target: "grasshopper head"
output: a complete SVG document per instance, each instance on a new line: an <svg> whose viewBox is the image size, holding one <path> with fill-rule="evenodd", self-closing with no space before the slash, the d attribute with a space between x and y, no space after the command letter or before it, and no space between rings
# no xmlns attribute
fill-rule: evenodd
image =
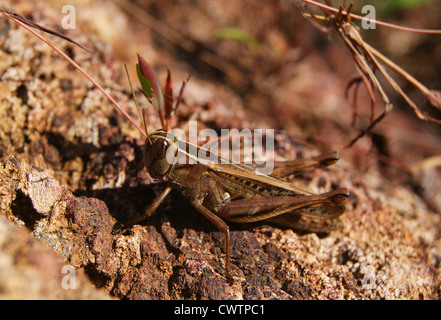
<svg viewBox="0 0 441 320"><path fill-rule="evenodd" d="M174 135L161 129L149 135L144 146L144 165L152 178L162 180L170 171L176 161L178 152L177 139Z"/></svg>

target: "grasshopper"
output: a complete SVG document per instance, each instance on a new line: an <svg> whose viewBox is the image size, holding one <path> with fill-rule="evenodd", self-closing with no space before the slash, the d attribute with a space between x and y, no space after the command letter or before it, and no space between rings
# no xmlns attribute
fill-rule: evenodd
<svg viewBox="0 0 441 320"><path fill-rule="evenodd" d="M351 18L363 19L364 18L350 13L352 5L351 3L346 9L345 2L337 9L333 7L330 0L326 0L326 5L314 0L296 0L296 4L300 9L304 17L310 20L314 26L327 33L332 27L344 42L353 57L356 67L360 77L349 82L347 89L353 85L357 85L362 81L371 99L371 107L372 113L369 125L350 141L348 147L353 145L357 141L364 136L371 133L375 126L379 124L392 109L393 106L382 85L374 72L378 70L384 78L391 86L406 102L412 109L419 119L439 124L441 124L441 119L430 116L422 112L415 103L401 88L393 78L387 71L383 64L405 79L421 92L434 107L441 111L441 102L436 91L431 90L426 87L416 79L374 48L364 41L357 26L352 22ZM430 34L441 34L440 30L417 29L402 27L379 21L374 21L376 24L400 29L405 31ZM375 102L374 92L375 88L378 91L384 104L384 110L376 117L372 114ZM304 4L314 5L318 7L324 12L325 16L314 14L308 11ZM355 91L354 99L357 97Z"/></svg>
<svg viewBox="0 0 441 320"><path fill-rule="evenodd" d="M316 194L305 188L297 186L282 179L294 173L315 168L322 168L334 164L339 158L335 152L309 159L280 162L275 162L273 172L267 175L256 171L255 167L234 163L216 154L212 154L217 161L196 159L196 164L181 163L177 160L181 157L190 158L196 156L190 151L193 147L199 152L210 153L211 151L179 139L169 132L170 120L179 105L187 80L183 82L176 104L173 106L172 80L169 72L163 93L156 74L152 67L138 54L137 72L144 94L157 110L163 128L149 134L147 129L145 108L139 108L129 77L129 82L141 120L142 126L137 125L118 103L74 61L32 28L47 32L48 29L41 27L14 13L0 10L0 12L23 27L49 45L91 81L136 127L145 138L143 154L145 167L152 178L158 180L168 180L167 186L148 208L143 215L127 222L122 226L115 226L113 234L118 234L135 224L149 217L169 194L172 189L177 189L190 201L193 206L225 235L225 266L227 278L231 281L230 264L230 229L226 221L245 223L265 220L269 222L296 229L314 232L327 232L337 229L340 225L339 217L345 210L345 201L349 195L347 189L341 188L320 194Z"/></svg>

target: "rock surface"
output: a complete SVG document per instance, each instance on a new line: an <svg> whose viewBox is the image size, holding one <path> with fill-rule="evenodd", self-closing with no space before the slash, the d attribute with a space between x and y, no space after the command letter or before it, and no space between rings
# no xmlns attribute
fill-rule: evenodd
<svg viewBox="0 0 441 320"><path fill-rule="evenodd" d="M133 227L121 235L111 235L114 225L140 215L163 189L165 184L152 182L143 166L141 135L116 112L105 98L46 45L9 21L0 22L1 39L0 44L0 139L1 143L0 192L2 198L0 222L0 285L2 298L73 298L96 299L113 297L127 299L440 299L441 271L441 215L406 179L390 179L375 162L366 170L358 166L361 157L356 149L343 151L341 164L325 170L317 170L307 176L311 189L322 191L339 186L348 188L350 193L342 229L326 235L299 233L293 230L264 226L231 225L233 283L227 283L224 265L224 235L197 213L179 193L172 193L151 219ZM329 122L332 110L323 119L305 107L300 118L292 116L298 111L284 110L284 116L295 122L281 121L283 115L274 120L267 111L258 118L259 109L246 109L243 98L223 83L203 79L195 75L187 87L184 103L178 113L178 127L186 128L187 120L198 120L198 125L215 128L240 128L277 125L289 133L279 132L276 141L278 156L288 158L318 154L317 150L292 138L289 134L310 123L322 129L321 135L335 136L337 142L348 138L348 133L336 130ZM121 68L110 48L79 29L69 31L69 36L88 48L89 53L59 39L50 39L71 56L136 117L136 110ZM19 3L13 8L25 16L32 12L32 20L55 29L60 15L43 2ZM74 266L78 282L75 290L63 289L63 266ZM299 62L298 70L311 72L321 63L316 56ZM426 170L412 178L425 190L421 174L431 183ZM160 126L153 112L149 118L152 129ZM349 109L342 96L332 93L343 107ZM327 69L322 73L329 79L338 79ZM186 79L183 71L176 79Z"/></svg>

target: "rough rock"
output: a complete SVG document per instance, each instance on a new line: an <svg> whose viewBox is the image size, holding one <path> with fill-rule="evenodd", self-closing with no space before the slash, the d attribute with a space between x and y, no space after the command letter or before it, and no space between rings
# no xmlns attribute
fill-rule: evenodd
<svg viewBox="0 0 441 320"><path fill-rule="evenodd" d="M172 194L150 219L119 235L112 235L114 225L142 214L164 187L163 183L153 182L143 167L142 154L143 142L135 129L115 111L102 95L48 47L11 22L0 20L0 65L0 112L2 119L0 126L1 155L0 180L1 208L0 231L0 283L6 298L60 298L187 299L439 299L441 280L441 217L407 181L388 179L376 162L366 170L357 163L361 158L357 151L344 151L340 165L326 170L317 170L307 176L311 189L321 191L339 186L348 188L350 193L342 229L325 235L259 225L231 225L233 282L228 284L225 273L224 235L202 217L177 192ZM248 111L244 106L242 98L226 85L193 76L178 116L178 125L185 129L188 120L198 120L198 124L216 128L243 128L264 123L268 126L277 123L290 132L289 121L273 120L268 112L255 117L260 109ZM136 117L136 111L120 65L108 47L78 28L68 34L91 50L87 52L59 39L52 40L83 66ZM279 157L290 158L318 154L317 150L281 131L277 136L276 147ZM34 21L55 28L58 14L42 2L35 5L19 4L14 9L24 15L31 13ZM341 133L312 111L308 115L306 107L297 121L314 123L338 141L349 138L348 132ZM74 267L80 281L76 290L62 289L63 274L59 269L66 265ZM298 70L314 70L318 57L304 60ZM153 112L149 124L160 127ZM305 183L305 178L295 183Z"/></svg>

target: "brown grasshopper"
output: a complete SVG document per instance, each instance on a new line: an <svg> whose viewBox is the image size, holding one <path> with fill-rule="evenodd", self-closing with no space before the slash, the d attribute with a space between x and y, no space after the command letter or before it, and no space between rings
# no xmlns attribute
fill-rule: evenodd
<svg viewBox="0 0 441 320"><path fill-rule="evenodd" d="M367 134L371 133L375 126L379 124L392 109L393 106L388 97L382 85L374 72L378 71L391 86L406 102L412 109L419 119L439 124L441 124L441 120L428 115L422 112L414 102L401 88L393 78L387 71L383 64L401 76L418 89L437 110L441 110L441 101L434 90L430 90L408 73L363 40L358 27L352 22L351 18L363 19L364 18L350 13L352 7L351 3L346 9L345 2L337 9L333 7L330 0L326 0L324 5L318 1L310 0L296 0L296 3L302 12L303 16L310 20L316 27L325 32L333 28L344 42L353 57L358 72L360 77L349 82L347 89L353 85L358 85L362 80L371 99L371 105L372 113L369 125L357 136L350 142L348 146L352 146L355 142ZM441 34L440 30L417 29L402 27L379 21L371 21L377 24L402 30L412 32L431 34ZM384 111L376 117L372 114L375 102L374 92L375 88L378 91L384 104ZM313 5L319 7L325 15L319 15L309 12L305 6L305 4ZM354 99L357 97L355 91ZM354 112L354 121L356 115Z"/></svg>
<svg viewBox="0 0 441 320"><path fill-rule="evenodd" d="M144 93L157 110L163 128L152 133L148 133L145 117L145 108L141 109L135 100L142 123L143 129L137 125L115 100L76 63L42 36L29 27L47 31L24 18L6 11L0 10L1 13L19 24L48 44L90 80L138 129L146 139L144 147L144 164L151 177L158 180L168 180L168 185L158 198L153 202L143 215L128 222L121 228L116 227L113 233L120 233L130 226L147 218L153 213L173 189L179 190L199 212L215 225L225 235L226 269L227 278L231 280L230 267L230 230L225 220L236 222L252 222L264 220L284 226L314 232L328 232L340 226L339 216L345 211L344 201L348 198L348 191L342 187L319 195L281 179L299 171L330 166L338 160L338 156L335 152L310 159L281 162L276 162L272 174L261 174L251 166L236 164L218 155L212 154L217 161L198 160L196 164L181 163L177 159L196 157L190 150L193 148L206 154L212 152L179 139L169 132L169 120L179 105L186 81L182 85L177 102L173 107L172 84L170 74L167 78L165 89L163 93L156 74L146 61L138 54L137 72Z"/></svg>

